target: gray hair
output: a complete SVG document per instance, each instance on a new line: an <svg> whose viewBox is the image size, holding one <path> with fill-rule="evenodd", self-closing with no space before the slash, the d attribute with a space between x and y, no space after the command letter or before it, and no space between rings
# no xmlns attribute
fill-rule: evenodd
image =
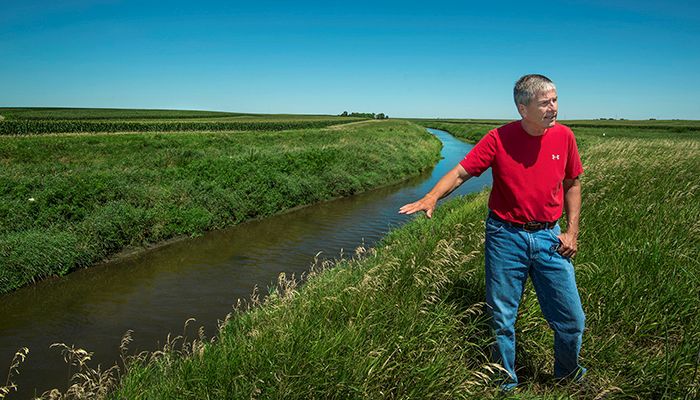
<svg viewBox="0 0 700 400"><path fill-rule="evenodd" d="M544 92L552 90L556 90L554 83L548 78L542 75L536 74L530 74L521 77L516 83L514 87L514 98L516 106L520 104L527 106L538 93Z"/></svg>

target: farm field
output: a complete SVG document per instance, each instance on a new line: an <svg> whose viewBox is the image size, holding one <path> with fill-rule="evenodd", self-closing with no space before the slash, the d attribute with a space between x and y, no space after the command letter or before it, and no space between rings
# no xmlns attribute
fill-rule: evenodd
<svg viewBox="0 0 700 400"><path fill-rule="evenodd" d="M272 131L311 128L321 128L334 125L359 121L363 118L341 117L324 115L296 115L252 114L198 111L162 110L81 109L41 108L20 109L16 108L0 108L0 135L26 135L56 133L94 133L117 132L158 132L263 130Z"/></svg>
<svg viewBox="0 0 700 400"><path fill-rule="evenodd" d="M174 238L191 236L340 196L344 196L403 180L433 166L439 156L440 142L422 129L405 121L369 121L346 125L337 124L358 121L352 118L295 116L296 120L265 117L254 130L209 132L155 132L42 135L38 134L0 136L0 235L0 293L7 292L48 276L63 275L76 268L90 266L129 248L139 248ZM80 110L68 116L112 117L111 111ZM156 117L142 110L135 110L127 116L135 118ZM44 118L47 110L33 111L28 116ZM292 123L298 124L295 129L278 130ZM161 117L176 118L174 112L167 111ZM9 115L15 118L28 115L20 112ZM51 123L61 124L67 121L45 119ZM0 127L13 121L5 118ZM155 118L154 125L165 123ZM193 113L183 112L190 120ZM209 112L201 119L210 120Z"/></svg>
<svg viewBox="0 0 700 400"><path fill-rule="evenodd" d="M213 345L203 337L151 358L134 359L113 398L321 398L331 396L346 398L493 398L499 395L489 382L494 369L487 357L490 338L483 303L483 223L486 212L487 192L442 203L431 221L422 216L387 236L376 249L358 249L355 257L315 269L302 287L281 278L277 291L266 299L239 306L225 321ZM699 354L700 342L700 280L700 183L700 138L697 129L675 130L622 127L610 134L609 127L592 124L588 129L575 129L585 170L582 177L583 201L579 250L574 266L587 320L581 362L590 369L588 385L565 385L552 382L552 335L539 310L532 286L528 284L517 323L519 372L523 382L512 398L647 398L690 399L700 396ZM461 123L441 127L459 133Z"/></svg>
<svg viewBox="0 0 700 400"><path fill-rule="evenodd" d="M273 114L238 113L230 112L183 110L126 109L90 108L6 108L0 107L0 115L6 120L103 120L107 119L120 120L148 120L152 119L165 120L192 119L208 119L212 120L229 119L287 120L292 119L304 120L321 119L334 119L341 120L349 118L326 115Z"/></svg>

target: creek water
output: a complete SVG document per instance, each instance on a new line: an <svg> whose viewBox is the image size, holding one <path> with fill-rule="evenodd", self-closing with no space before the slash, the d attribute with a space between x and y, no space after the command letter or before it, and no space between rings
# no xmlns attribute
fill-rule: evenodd
<svg viewBox="0 0 700 400"><path fill-rule="evenodd" d="M20 367L20 374L12 379L20 389L9 398L30 398L54 387L65 391L72 373L57 348L49 349L50 344L60 342L95 352L90 365L108 367L118 360L120 339L127 330L133 330L133 341L129 346L129 353L162 347L168 333L182 334L185 319L196 318L188 332L188 337L195 337L197 327L203 326L208 337L216 333L217 324L232 308L237 299L248 299L256 285L264 295L281 273L300 275L310 267L316 254L321 252L320 259L333 259L352 253L359 245L372 246L388 232L414 217L398 214L400 206L418 199L428 192L443 175L457 164L472 147L443 131L428 129L443 142L441 161L430 171L399 184L320 204L181 241L90 268L78 270L63 278L49 279L0 297L0 367L9 366L15 351L22 347L31 349L27 359ZM454 196L479 191L492 183L489 170L478 178L472 178L450 195ZM6 379L0 371L0 382Z"/></svg>

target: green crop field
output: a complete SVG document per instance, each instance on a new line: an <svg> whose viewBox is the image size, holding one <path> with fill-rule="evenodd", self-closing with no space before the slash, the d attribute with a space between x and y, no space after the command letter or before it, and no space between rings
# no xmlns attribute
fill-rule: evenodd
<svg viewBox="0 0 700 400"><path fill-rule="evenodd" d="M489 382L495 368L486 357L491 339L483 304L483 228L487 199L486 192L442 203L432 220L421 217L388 235L376 249L358 249L355 258L316 269L303 287L281 278L278 290L260 304L255 298L250 307L242 306L226 319L214 344L200 338L151 356L134 357L113 398L389 398L442 399L503 398ZM581 360L590 370L587 386L552 383L552 335L538 307L531 285L527 288L517 323L521 385L510 398L555 399L573 398L692 399L700 397L700 312L700 262L700 138L697 131L622 127L602 136L611 128L587 123L587 129L576 130L585 171L582 177L583 199L579 252L574 263L587 321Z"/></svg>
<svg viewBox="0 0 700 400"><path fill-rule="evenodd" d="M422 129L405 121L367 121L354 124L280 131L160 132L113 134L0 136L0 293L7 292L47 276L62 275L76 268L90 266L128 247L138 247L185 235L194 235L283 211L294 207L348 195L405 179L433 166L439 156L440 142Z"/></svg>
<svg viewBox="0 0 700 400"><path fill-rule="evenodd" d="M244 116L250 116L254 114L222 112L182 110L155 110L91 108L0 108L0 114L7 120L52 120L109 119L168 119L191 118L214 118Z"/></svg>
<svg viewBox="0 0 700 400"><path fill-rule="evenodd" d="M328 119L330 115L306 115L284 114L263 114L205 111L183 110L124 109L92 108L6 108L0 107L0 115L7 120L100 120L107 119L122 120L175 119L199 119L203 118L210 119L233 118L266 119Z"/></svg>
<svg viewBox="0 0 700 400"><path fill-rule="evenodd" d="M359 121L363 118L340 117L325 115L252 114L198 111L160 110L83 109L38 108L0 108L0 135L25 135L55 133L94 133L117 132L173 132L196 131L244 131L257 130L272 131L311 128L321 128L334 125Z"/></svg>

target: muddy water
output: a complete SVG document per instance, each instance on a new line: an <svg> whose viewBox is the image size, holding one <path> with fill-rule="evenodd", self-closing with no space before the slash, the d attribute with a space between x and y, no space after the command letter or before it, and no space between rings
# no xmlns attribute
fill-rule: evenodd
<svg viewBox="0 0 700 400"><path fill-rule="evenodd" d="M11 398L28 398L53 387L66 388L70 372L58 349L48 349L52 343L61 342L95 352L92 365L111 366L118 358L118 347L122 334L131 328L134 332L130 351L151 350L162 344L168 332L181 333L184 321L192 316L197 320L187 334L194 336L197 327L204 326L208 334L214 333L219 319L223 319L238 298L248 298L255 285L265 293L281 272L298 275L307 270L318 252L325 258L338 258L342 252L349 255L359 245L371 246L391 229L399 226L413 217L397 214L399 207L422 196L469 151L471 145L458 141L445 132L430 129L443 143L442 160L428 173L398 185L305 208L292 212L175 243L111 263L77 271L64 278L47 280L0 298L0 367L8 366L15 351L22 346L30 347L30 354L15 380L21 391ZM491 183L490 170L478 179L470 179L451 196L478 191ZM0 371L0 381L4 382L4 374Z"/></svg>

